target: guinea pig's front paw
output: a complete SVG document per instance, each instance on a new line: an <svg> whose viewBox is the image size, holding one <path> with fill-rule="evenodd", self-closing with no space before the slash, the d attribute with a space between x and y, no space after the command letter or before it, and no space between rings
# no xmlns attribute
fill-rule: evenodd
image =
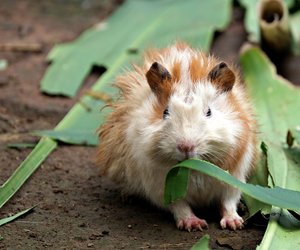
<svg viewBox="0 0 300 250"><path fill-rule="evenodd" d="M242 229L244 225L243 224L243 219L236 213L233 214L229 214L224 216L223 217L220 222L222 229L228 228L234 230L238 229Z"/></svg>
<svg viewBox="0 0 300 250"><path fill-rule="evenodd" d="M178 229L182 230L186 230L190 232L193 231L199 230L201 231L208 228L208 225L206 221L202 219L200 219L194 215L191 215L191 216L184 218L182 218L178 219L176 224L177 224Z"/></svg>

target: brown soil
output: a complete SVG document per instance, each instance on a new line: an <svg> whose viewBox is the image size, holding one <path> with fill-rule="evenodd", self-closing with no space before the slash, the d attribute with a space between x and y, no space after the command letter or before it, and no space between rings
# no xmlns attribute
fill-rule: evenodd
<svg viewBox="0 0 300 250"><path fill-rule="evenodd" d="M0 219L37 204L33 212L0 228L0 249L90 249L141 249L145 248L160 249L188 249L207 232L211 237L210 244L213 249L254 249L262 238L265 227L257 225L257 221L247 224L244 230L238 231L220 230L216 211L209 214L209 229L202 232L186 232L177 230L171 215L155 208L145 201L134 197L129 201L124 201L114 185L98 176L98 171L94 162L95 148L60 145L25 184L21 189L0 211ZM0 184L4 182L31 151L31 149L10 149L5 144L12 142L36 142L38 139L27 134L32 130L51 129L62 119L78 98L70 99L59 97L51 97L41 94L39 90L39 83L47 67L45 60L47 54L55 43L70 41L75 38L85 29L99 22L121 4L119 0L109 1L84 0L47 1L29 0L24 1L10 0L2 0L0 11L0 44L17 42L26 43L39 43L43 49L39 52L0 51L0 59L8 60L8 68L0 73ZM230 27L224 33L216 35L212 51L222 58L237 63L239 49L246 37L242 22L242 10L235 9ZM89 84L97 78L95 74L86 79ZM295 80L295 75L289 74Z"/></svg>

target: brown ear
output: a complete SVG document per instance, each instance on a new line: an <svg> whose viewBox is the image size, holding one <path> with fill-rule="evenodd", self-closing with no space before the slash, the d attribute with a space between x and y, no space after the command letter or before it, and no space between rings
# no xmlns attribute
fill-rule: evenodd
<svg viewBox="0 0 300 250"><path fill-rule="evenodd" d="M208 79L219 88L222 92L226 92L231 90L232 89L235 82L235 76L233 72L229 69L226 63L222 62L221 62L213 68L210 72L208 76Z"/></svg>
<svg viewBox="0 0 300 250"><path fill-rule="evenodd" d="M160 102L162 98L166 98L170 95L171 87L171 76L167 69L163 66L160 64L156 62L154 62L146 74L146 77L149 85L152 90L157 96L160 100Z"/></svg>

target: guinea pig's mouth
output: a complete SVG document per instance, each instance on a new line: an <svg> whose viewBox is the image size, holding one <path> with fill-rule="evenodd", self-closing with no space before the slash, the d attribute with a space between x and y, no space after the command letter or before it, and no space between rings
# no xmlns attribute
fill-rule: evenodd
<svg viewBox="0 0 300 250"><path fill-rule="evenodd" d="M191 154L193 155L187 155L189 156L185 155L187 156L180 158L182 159L177 159L177 163L180 163L186 160L191 159L196 159L200 160L203 158L201 156L196 154Z"/></svg>

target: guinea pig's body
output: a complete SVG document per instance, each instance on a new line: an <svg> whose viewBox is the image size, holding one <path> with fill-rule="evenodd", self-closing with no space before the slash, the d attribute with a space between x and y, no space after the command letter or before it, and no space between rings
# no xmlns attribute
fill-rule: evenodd
<svg viewBox="0 0 300 250"><path fill-rule="evenodd" d="M149 51L145 58L145 64L141 67L133 66L135 70L117 78L116 85L121 91L121 96L113 105L113 110L100 129L100 144L98 154L98 158L102 173L120 185L125 192L142 195L159 207L163 208L163 199L165 178L170 168L180 161L189 158L203 159L213 163L244 182L254 164L256 156L256 126L251 107L237 73L231 69L227 65L190 48L186 45L178 43L166 49ZM189 230L207 228L206 220L200 219L193 214L190 206L204 206L214 203L220 204L221 220L220 225L224 228L234 229L243 227L243 221L236 211L240 196L240 191L203 174L196 172L191 172L188 192L185 198L174 203L168 208L174 215L178 228Z"/></svg>

